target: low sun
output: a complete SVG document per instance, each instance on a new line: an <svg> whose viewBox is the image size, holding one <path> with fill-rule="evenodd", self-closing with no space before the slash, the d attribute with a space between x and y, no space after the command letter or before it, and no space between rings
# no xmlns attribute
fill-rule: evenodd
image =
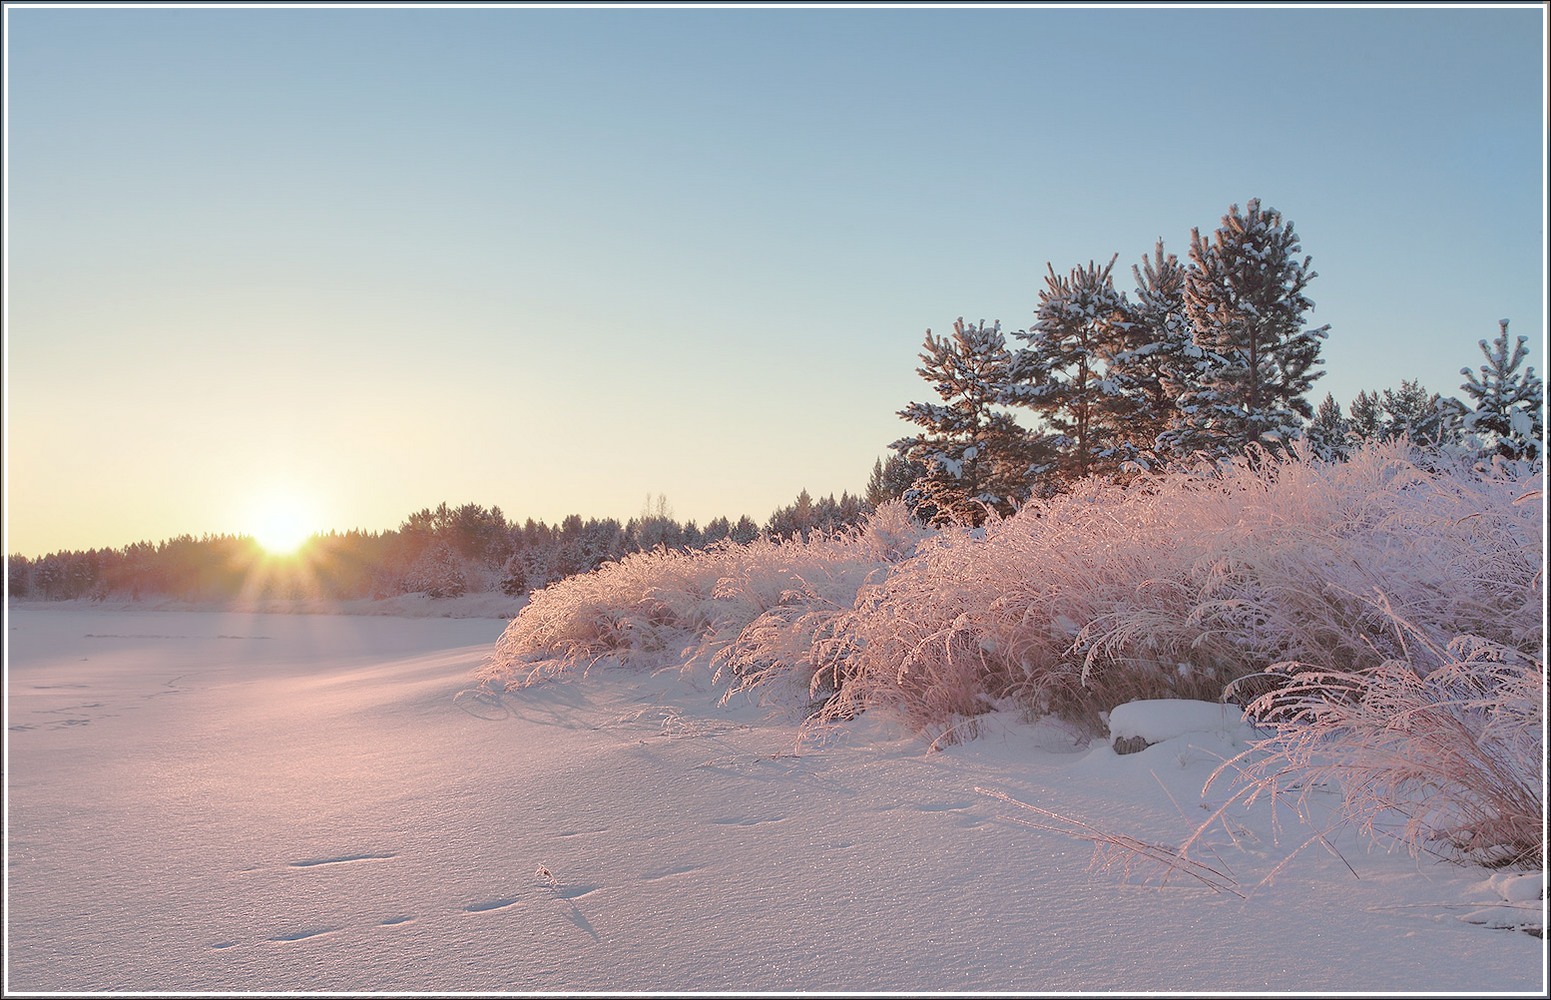
<svg viewBox="0 0 1551 1000"><path fill-rule="evenodd" d="M277 504L262 513L253 533L255 540L268 554L277 556L294 554L313 533L305 518L297 507Z"/></svg>

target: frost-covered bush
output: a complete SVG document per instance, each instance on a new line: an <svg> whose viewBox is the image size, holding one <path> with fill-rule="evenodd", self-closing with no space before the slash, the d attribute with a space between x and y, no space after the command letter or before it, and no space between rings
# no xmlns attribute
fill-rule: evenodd
<svg viewBox="0 0 1551 1000"><path fill-rule="evenodd" d="M712 666L730 691L788 678L806 689L815 670L815 642L829 620L852 607L858 587L909 555L929 532L913 522L899 501L884 504L865 526L826 535L813 534L808 541L761 538L742 544L727 539L701 551L686 552L663 549L632 554L540 589L502 635L482 676L489 682L516 686L608 657L620 663L658 666L682 658Z"/></svg>
<svg viewBox="0 0 1551 1000"><path fill-rule="evenodd" d="M1543 847L1544 592L1542 466L1509 460L1472 468L1437 453L1422 456L1402 440L1364 445L1345 462L1316 461L1305 448L1113 482L1081 480L1070 492L975 528L921 529L898 502L887 504L862 528L809 540L722 543L703 552L643 552L544 588L508 627L485 674L489 682L515 686L608 656L622 662L706 664L729 692L794 684L824 698L816 725L876 708L940 743L974 735L974 717L999 704L1059 715L1098 731L1101 713L1134 699L1236 699L1273 735L1237 764L1249 794L1299 783L1338 782L1351 814L1370 834L1390 833L1414 848L1438 842L1479 860L1525 862Z"/></svg>
<svg viewBox="0 0 1551 1000"><path fill-rule="evenodd" d="M1139 697L1218 698L1228 683L1283 661L1325 669L1361 672L1401 655L1397 636L1371 598L1381 592L1392 610L1440 649L1463 633L1532 655L1542 638L1541 515L1537 467L1501 463L1485 473L1418 463L1403 441L1366 446L1345 463L1316 462L1304 451L1278 457L1260 452L1219 466L1141 476L1121 485L1090 479L1049 502L1031 502L1014 516L972 532L944 532L878 584L861 589L854 609L836 620L821 664L843 674L842 693L825 708L830 716L886 706L922 732L947 731L959 718L1006 698L1039 713L1053 712L1097 728L1098 712Z"/></svg>
<svg viewBox="0 0 1551 1000"><path fill-rule="evenodd" d="M1343 796L1342 816L1376 839L1402 844L1414 854L1424 850L1460 856L1486 864L1541 867L1544 856L1544 754L1542 738L1546 689L1543 657L1466 634L1441 647L1384 608L1403 647L1403 655L1364 670L1337 670L1290 662L1273 668L1286 682L1251 702L1246 713L1273 734L1218 770L1214 780L1228 772L1240 783L1237 800L1333 787Z"/></svg>
<svg viewBox="0 0 1551 1000"><path fill-rule="evenodd" d="M448 598L460 596L469 590L469 569L464 558L458 555L450 545L442 540L431 544L416 560L404 576L402 588L405 593L424 593L433 598Z"/></svg>

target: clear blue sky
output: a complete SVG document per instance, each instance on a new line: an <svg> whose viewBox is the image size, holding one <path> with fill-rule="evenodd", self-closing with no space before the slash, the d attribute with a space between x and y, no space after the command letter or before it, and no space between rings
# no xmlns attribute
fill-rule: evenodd
<svg viewBox="0 0 1551 1000"><path fill-rule="evenodd" d="M516 517L631 516L661 492L681 518L763 517L798 493L860 492L874 460L909 429L894 413L931 392L914 370L925 329L948 330L956 316L1028 326L1048 260L1060 270L1119 253L1120 287L1158 236L1183 258L1192 226L1212 230L1230 205L1257 196L1293 222L1316 269L1310 325L1332 324L1316 399L1416 380L1450 395L1505 316L1545 372L1545 11L1538 4L1495 9L921 9L47 9L7 6L6 550L30 555L208 532L251 532L268 507L295 502L322 528L386 530L420 507L476 501Z"/></svg>

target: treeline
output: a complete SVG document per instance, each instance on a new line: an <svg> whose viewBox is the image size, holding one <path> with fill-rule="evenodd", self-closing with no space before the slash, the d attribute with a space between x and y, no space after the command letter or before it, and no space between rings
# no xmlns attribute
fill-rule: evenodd
<svg viewBox="0 0 1551 1000"><path fill-rule="evenodd" d="M1438 396L1413 381L1380 393L1362 392L1344 411L1329 393L1317 410L1310 397L1329 326L1305 327L1304 315L1315 307L1307 292L1315 273L1290 222L1251 199L1243 212L1234 204L1214 234L1192 231L1187 262L1165 252L1162 240L1131 269L1136 288L1130 295L1116 288L1113 270L1118 254L1103 266L1092 262L1062 275L1049 265L1030 327L1005 338L999 324L956 322L950 336L926 335L919 370L941 401L911 403L899 415L922 430L891 445L896 454L882 474L893 483L911 481L903 494L914 512L937 523L979 523L990 513L1007 514L1032 496L1048 497L1089 476L1116 478L1181 462L1220 460L1260 449L1276 452L1303 437L1321 458L1340 459L1363 442L1404 434L1421 446L1471 448L1479 458L1539 459L1543 437L1541 381L1523 364L1526 338L1509 348L1506 319L1494 344L1479 343L1487 361L1478 374L1464 368L1466 401Z"/></svg>
<svg viewBox="0 0 1551 1000"><path fill-rule="evenodd" d="M378 599L415 592L438 598L498 590L515 597L636 551L702 549L726 540L745 543L763 535L774 538L802 537L861 523L874 508L863 499L847 493L815 499L804 489L792 504L777 509L762 526L745 515L734 521L721 516L704 525L675 519L665 497L649 498L640 515L625 522L569 515L556 526L537 520L509 521L498 507L440 505L410 514L396 530L332 532L313 536L293 557L273 558L251 537L239 535L182 536L157 543L141 542L119 548L56 552L37 558L8 555L8 595L43 600L168 598L196 602L226 602L242 599Z"/></svg>

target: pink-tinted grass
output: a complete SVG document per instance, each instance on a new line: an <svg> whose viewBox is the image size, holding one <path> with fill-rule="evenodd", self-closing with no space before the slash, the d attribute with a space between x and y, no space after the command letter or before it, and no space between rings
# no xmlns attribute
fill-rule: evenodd
<svg viewBox="0 0 1551 1000"><path fill-rule="evenodd" d="M1442 648L1398 617L1376 596L1375 602L1390 618L1405 655L1364 670L1331 670L1293 662L1272 668L1281 683L1249 704L1246 714L1272 734L1219 768L1212 781L1230 775L1239 786L1234 801L1294 795L1301 809L1312 790L1332 787L1343 796L1342 819L1378 841L1401 845L1416 855L1424 851L1488 864L1540 868L1544 862L1544 660L1475 636L1459 636Z"/></svg>
<svg viewBox="0 0 1551 1000"><path fill-rule="evenodd" d="M854 609L835 622L829 667L844 676L840 694L826 709L831 715L887 706L920 731L936 735L955 725L955 717L1009 698L1036 713L1057 713L1098 731L1100 712L1140 697L1220 698L1231 681L1292 660L1329 670L1362 671L1399 655L1398 640L1368 595L1383 592L1394 610L1439 648L1464 632L1528 654L1541 644L1541 526L1537 471L1510 465L1481 474L1418 465L1404 444L1373 445L1343 464L1257 454L1227 467L1142 476L1122 485L1089 480L1065 495L973 532L945 532L877 585L861 589Z"/></svg>
<svg viewBox="0 0 1551 1000"><path fill-rule="evenodd" d="M1247 898L1234 877L1222 868L1203 863L1188 856L1182 849L1099 828L1084 821L1017 800L1000 791L978 788L975 790L1014 807L1021 812L1008 817L1013 822L1036 829L1057 833L1087 842L1094 848L1089 870L1118 871L1122 877L1138 877L1166 883L1172 876L1183 875L1217 892Z"/></svg>
<svg viewBox="0 0 1551 1000"><path fill-rule="evenodd" d="M482 675L487 683L515 687L569 670L585 669L604 657L618 664L652 667L700 664L710 666L728 691L745 689L793 673L797 684L806 689L812 676L815 640L828 620L851 607L859 587L911 553L929 531L912 523L901 504L884 505L863 529L813 537L810 541L761 539L745 544L726 542L700 552L659 550L631 555L539 590L502 635Z"/></svg>

